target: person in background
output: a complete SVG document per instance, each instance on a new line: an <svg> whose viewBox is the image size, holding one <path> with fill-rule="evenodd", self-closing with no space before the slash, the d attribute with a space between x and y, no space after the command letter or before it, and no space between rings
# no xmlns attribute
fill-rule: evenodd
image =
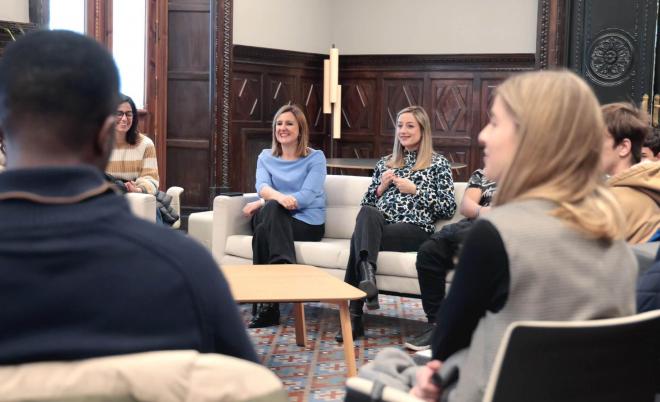
<svg viewBox="0 0 660 402"><path fill-rule="evenodd" d="M129 96L120 94L120 103L116 111L115 145L106 170L106 175L110 181L115 183L123 192L129 192L151 194L156 197L156 222L171 225L180 218L171 205L172 197L159 190L159 178L155 147L153 141L148 137L138 132L139 117L135 103Z"/></svg>
<svg viewBox="0 0 660 402"><path fill-rule="evenodd" d="M159 178L155 147L153 141L148 137L138 132L138 113L134 101L128 96L120 94L120 102L116 110L115 145L110 160L106 168L106 172L115 178L123 181L128 192L146 193L154 195L158 192Z"/></svg>
<svg viewBox="0 0 660 402"><path fill-rule="evenodd" d="M648 135L644 141L642 148L641 155L641 160L644 162L655 162L660 160L660 130L656 128Z"/></svg>
<svg viewBox="0 0 660 402"><path fill-rule="evenodd" d="M459 248L476 219L490 211L490 205L496 190L496 183L487 178L482 169L478 169L471 175L460 206L459 211L465 218L456 223L443 226L440 230L431 235L430 239L424 242L419 249L417 256L416 265L421 293L422 305L429 324L425 330L404 344L406 348L413 350L425 350L429 348L435 325L436 315L445 296L446 278L447 273L454 268L454 260L458 254Z"/></svg>
<svg viewBox="0 0 660 402"><path fill-rule="evenodd" d="M641 159L642 144L650 131L646 114L629 103L614 103L602 106L602 110L607 128L604 132L604 140L601 159L604 172L610 176L607 182L625 214L626 230L625 239L630 243L643 243L649 241L660 228L660 163L639 163Z"/></svg>
<svg viewBox="0 0 660 402"><path fill-rule="evenodd" d="M93 39L72 32L43 30L27 34L8 46L0 62L0 130L7 153L7 170L0 175L0 306L0 324L0 364L6 365L40 361L72 360L149 351L192 349L204 353L219 353L257 362L257 356L245 330L227 283L207 249L185 235L133 216L126 201L105 178L103 173L114 145L119 78L112 56Z"/></svg>
<svg viewBox="0 0 660 402"><path fill-rule="evenodd" d="M262 151L257 160L256 179L256 189L260 199L247 204L243 210L244 215L252 218L253 236L252 240L253 264L296 264L294 241L319 241L323 238L325 227L326 196L324 186L326 174L326 160L322 151L309 148L309 130L306 118L301 108L296 105L285 105L278 110L273 118L272 147ZM264 303L259 306L254 305L253 318L249 324L249 328L255 328L278 325L280 316L279 303Z"/></svg>
<svg viewBox="0 0 660 402"><path fill-rule="evenodd" d="M456 208L450 164L444 157L433 151L430 120L425 110L419 106L410 106L399 111L396 120L396 130L392 154L382 158L377 162L371 183L362 200L351 242L349 259L344 281L365 291L367 309L379 309L376 277L378 251L397 251L404 252L417 251L421 244L428 239L435 230L434 224L437 220L452 218ZM364 336L363 311L365 300L350 301L350 309L353 338ZM336 336L337 342L344 342L340 330Z"/></svg>

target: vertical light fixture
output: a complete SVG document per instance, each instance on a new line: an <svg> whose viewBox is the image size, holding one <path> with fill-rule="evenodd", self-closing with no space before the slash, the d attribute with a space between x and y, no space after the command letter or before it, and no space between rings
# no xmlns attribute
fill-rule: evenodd
<svg viewBox="0 0 660 402"><path fill-rule="evenodd" d="M329 52L329 59L324 59L324 82L323 105L323 113L328 114L332 114L331 124L330 157L334 157L334 139L341 139L341 86L338 82L339 60L339 50L333 45Z"/></svg>

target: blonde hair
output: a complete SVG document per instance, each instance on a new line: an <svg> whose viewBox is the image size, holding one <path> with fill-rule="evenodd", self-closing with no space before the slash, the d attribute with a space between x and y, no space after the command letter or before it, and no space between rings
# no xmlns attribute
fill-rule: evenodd
<svg viewBox="0 0 660 402"><path fill-rule="evenodd" d="M296 156L300 157L307 156L309 152L308 146L309 140L309 127L303 111L297 104L283 105L276 113L273 119L272 128L272 156L282 156L282 145L277 141L276 134L277 119L284 113L291 112L294 116L297 122L299 130L298 140L297 138Z"/></svg>
<svg viewBox="0 0 660 402"><path fill-rule="evenodd" d="M504 173L495 196L495 204L499 205L516 200L534 198L551 200L559 206L550 213L595 238L610 240L623 237L624 220L617 203L605 185L600 169L600 155L606 129L598 102L591 88L578 76L568 71L541 71L525 73L509 78L497 88L496 95L503 103L517 124L518 148L513 160Z"/></svg>
<svg viewBox="0 0 660 402"><path fill-rule="evenodd" d="M420 170L428 168L431 164L434 151L433 150L431 126L429 117L425 110L420 106L410 106L403 109L397 113L396 124L398 124L398 120L401 115L405 113L411 113L416 120L420 127L421 138L417 153L416 163L411 170ZM390 168L401 168L404 164L404 149L399 140L397 135L395 135L392 154L389 157L386 166Z"/></svg>

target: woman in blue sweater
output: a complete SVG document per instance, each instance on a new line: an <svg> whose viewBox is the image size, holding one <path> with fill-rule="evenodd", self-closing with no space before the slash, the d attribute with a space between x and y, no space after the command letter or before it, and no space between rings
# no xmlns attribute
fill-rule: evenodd
<svg viewBox="0 0 660 402"><path fill-rule="evenodd" d="M243 209L244 215L252 217L253 238L252 242L253 264L296 264L294 241L320 241L324 234L326 195L324 189L326 173L326 160L322 151L308 148L309 132L307 121L300 107L293 105L285 105L277 111L273 120L272 148L263 150L257 159L256 186L260 199L248 204ZM275 303L266 303L253 308L253 318L249 325L250 329L279 324L279 305Z"/></svg>

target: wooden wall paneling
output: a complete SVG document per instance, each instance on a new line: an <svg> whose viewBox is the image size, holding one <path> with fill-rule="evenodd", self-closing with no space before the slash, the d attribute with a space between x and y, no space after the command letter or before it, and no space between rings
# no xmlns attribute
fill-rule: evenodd
<svg viewBox="0 0 660 402"><path fill-rule="evenodd" d="M157 153L158 166L161 179L160 187L165 190L168 186L167 179L167 96L168 40L168 3L164 1L149 0L148 13L148 27L149 35L147 43L147 58L148 62L146 107L150 117L150 126L148 132L153 134Z"/></svg>
<svg viewBox="0 0 660 402"><path fill-rule="evenodd" d="M298 98L299 105L303 107L309 125L310 133L325 133L326 119L323 113L323 84L322 77L319 77L318 74L307 74L304 70L299 80L301 92Z"/></svg>
<svg viewBox="0 0 660 402"><path fill-rule="evenodd" d="M570 18L570 3L575 0L538 0L537 30L536 53L536 68L543 69L567 65L567 56L568 48L566 39L567 35L568 22Z"/></svg>
<svg viewBox="0 0 660 402"><path fill-rule="evenodd" d="M210 107L212 115L211 150L212 156L211 177L208 206L212 207L214 197L222 192L231 190L232 179L230 149L234 146L230 133L231 78L232 60L232 34L233 0L210 0L211 6L211 18L210 23L212 27L211 46L213 53L210 84L211 88L211 96Z"/></svg>
<svg viewBox="0 0 660 402"><path fill-rule="evenodd" d="M246 151L246 144L244 130L265 129L269 132L269 124L264 122L265 118L264 111L264 88L265 72L248 64L234 63L233 68L231 91L232 97L230 115L229 132L231 143L230 165L233 171L240 172L240 174L232 174L230 178L230 186L231 190L250 192L254 191L253 182L247 180L249 175L247 161L250 157Z"/></svg>
<svg viewBox="0 0 660 402"><path fill-rule="evenodd" d="M358 157L367 159L376 157L374 153L374 145L372 141L359 141L364 139L348 139L340 141L339 153L338 157L353 158Z"/></svg>
<svg viewBox="0 0 660 402"><path fill-rule="evenodd" d="M40 27L47 27L49 23L49 0L29 0L28 4L29 6L29 21L34 24Z"/></svg>
<svg viewBox="0 0 660 402"><path fill-rule="evenodd" d="M242 160L241 170L243 177L243 192L255 192L256 161L258 156L263 150L271 147L272 139L272 131L268 128L243 128L240 132L241 141L245 156Z"/></svg>
<svg viewBox="0 0 660 402"><path fill-rule="evenodd" d="M193 1L169 0L168 21L169 33L168 37L167 134L167 184L183 187L182 208L185 217L191 212L209 209L209 189L214 183L215 160L211 152L213 133L210 99L211 95L210 56L210 1Z"/></svg>
<svg viewBox="0 0 660 402"><path fill-rule="evenodd" d="M0 59L4 52L5 47L11 43L16 40L21 36L30 32L40 29L40 27L33 23L21 23L17 22L5 21L0 20Z"/></svg>
<svg viewBox="0 0 660 402"><path fill-rule="evenodd" d="M475 99L478 103L474 117L475 126L474 143L472 147L472 154L470 160L468 176L473 171L483 166L483 147L479 146L478 138L479 132L487 125L489 120L488 113L493 100L496 87L507 77L503 74L497 75L484 75L478 82L479 86L477 95Z"/></svg>
<svg viewBox="0 0 660 402"><path fill-rule="evenodd" d="M326 145L325 145L328 140L328 135L324 133L311 133L310 136L309 142L309 146L314 149L318 149L323 150Z"/></svg>
<svg viewBox="0 0 660 402"><path fill-rule="evenodd" d="M442 137L450 140L465 139L469 140L469 134L472 128L471 119L472 106L471 102L472 96L472 79L442 79L438 78L430 80L431 93L430 106L428 111L434 136Z"/></svg>
<svg viewBox="0 0 660 402"><path fill-rule="evenodd" d="M231 91L232 95L231 122L259 122L263 121L263 93L262 89L263 83L263 74L256 72L251 72L238 69L234 70L232 78L232 86Z"/></svg>
<svg viewBox="0 0 660 402"><path fill-rule="evenodd" d="M274 115L279 108L284 105L294 103L300 103L296 73L291 73L287 74L283 73L273 73L266 76L266 98L265 121L271 122Z"/></svg>
<svg viewBox="0 0 660 402"><path fill-rule="evenodd" d="M382 129L380 133L382 135L393 136L396 125L396 115L403 108L414 105L423 105L425 101L423 97L424 93L424 77L423 73L415 73L411 74L399 73L384 73L383 78L383 90L382 97L383 101L381 113L381 125Z"/></svg>
<svg viewBox="0 0 660 402"><path fill-rule="evenodd" d="M377 83L376 78L370 78L357 77L353 78L345 78L341 79L342 91L342 135L373 135L378 123L377 114L376 89Z"/></svg>
<svg viewBox="0 0 660 402"><path fill-rule="evenodd" d="M340 82L342 86L342 138L335 143L335 157L380 157L391 153L395 130L396 113L404 107L414 104L423 105L433 121L434 148L454 161L468 164L467 168L453 172L456 180L467 180L471 172L482 164L478 136L487 104L482 105L482 79L491 90L504 78L514 72L528 70L534 68L534 55L401 55L378 56L343 56L340 68ZM303 104L312 126L311 145L323 149L329 157L329 119L323 129L315 123L316 102L321 103L321 92L314 98L314 82L321 83L323 55L306 54L279 50L234 46L234 85L245 86L244 92L249 93L247 87L252 84L254 94L260 77L265 109L262 122L244 110L252 106L254 97L249 100L238 99L236 87L232 91L233 113L231 129L233 138L241 138L240 145L233 146L232 161L240 161L241 173L236 179L236 187L244 191L252 191L253 159L257 155L255 148L270 146L270 135L257 140L257 128L270 133L270 120L276 108L288 100ZM244 140L242 134L246 129L250 133L249 140ZM247 77L252 81L245 85ZM294 88L293 97L289 88ZM274 96L278 88L281 93Z"/></svg>

